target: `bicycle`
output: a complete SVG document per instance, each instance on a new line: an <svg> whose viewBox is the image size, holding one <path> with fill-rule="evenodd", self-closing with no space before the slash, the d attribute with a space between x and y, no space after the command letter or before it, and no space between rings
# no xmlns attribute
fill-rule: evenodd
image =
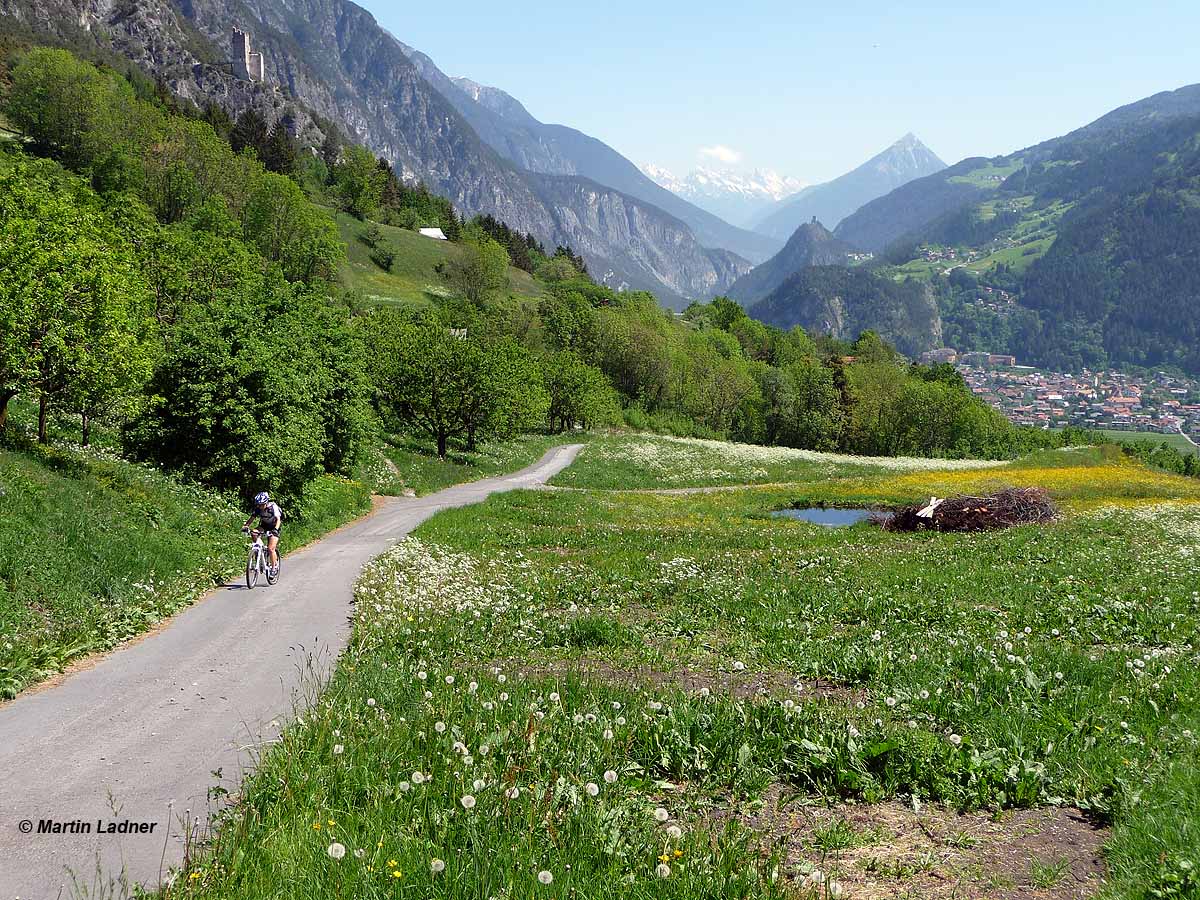
<svg viewBox="0 0 1200 900"><path fill-rule="evenodd" d="M258 529L247 529L254 542L250 545L246 569L246 584L248 589L253 589L258 582L260 576L264 576L268 585L273 585L278 581L281 559L277 554L278 563L273 571L268 561L268 551L262 540L262 536L265 532Z"/></svg>

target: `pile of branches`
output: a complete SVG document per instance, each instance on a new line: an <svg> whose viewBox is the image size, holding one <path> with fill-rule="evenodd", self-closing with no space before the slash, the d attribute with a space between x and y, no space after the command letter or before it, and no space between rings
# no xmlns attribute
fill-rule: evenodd
<svg viewBox="0 0 1200 900"><path fill-rule="evenodd" d="M940 531L971 532L1011 527L1019 525L1050 522L1057 518L1059 511L1044 488L1008 488L988 497L960 496L939 500L933 499L927 504L902 507L879 522L887 531L913 531L931 529Z"/></svg>

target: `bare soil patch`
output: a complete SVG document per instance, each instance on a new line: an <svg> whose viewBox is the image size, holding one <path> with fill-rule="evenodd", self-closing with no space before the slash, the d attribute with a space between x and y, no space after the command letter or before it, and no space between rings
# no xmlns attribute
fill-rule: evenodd
<svg viewBox="0 0 1200 900"><path fill-rule="evenodd" d="M1098 894L1106 871L1100 852L1109 832L1088 820L1077 808L1052 808L959 814L936 805L922 804L916 812L910 804L894 801L878 804L841 803L831 807L816 807L776 786L769 790L761 809L737 809L716 818L732 815L760 834L763 851L780 850L784 863L781 872L796 878L815 867L842 885L846 900L879 900L895 898L951 898L958 900L1079 900Z"/></svg>

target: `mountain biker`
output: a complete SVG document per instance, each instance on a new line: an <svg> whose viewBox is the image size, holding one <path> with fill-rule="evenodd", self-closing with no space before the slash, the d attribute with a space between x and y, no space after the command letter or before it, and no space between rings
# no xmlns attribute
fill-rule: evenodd
<svg viewBox="0 0 1200 900"><path fill-rule="evenodd" d="M277 551L277 546L279 541L282 518L282 512L278 504L272 501L268 493L264 491L255 495L254 502L255 509L242 527L242 531L248 531L252 521L258 516L260 528L266 535L268 539L269 560L272 573L277 572L279 563Z"/></svg>

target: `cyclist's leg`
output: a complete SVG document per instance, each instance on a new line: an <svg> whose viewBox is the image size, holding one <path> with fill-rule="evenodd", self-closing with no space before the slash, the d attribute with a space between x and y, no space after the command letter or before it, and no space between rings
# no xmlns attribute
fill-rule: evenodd
<svg viewBox="0 0 1200 900"><path fill-rule="evenodd" d="M279 540L279 535L277 531L273 531L269 533L268 543L269 553L269 564L273 568L278 567L278 556L277 547Z"/></svg>

